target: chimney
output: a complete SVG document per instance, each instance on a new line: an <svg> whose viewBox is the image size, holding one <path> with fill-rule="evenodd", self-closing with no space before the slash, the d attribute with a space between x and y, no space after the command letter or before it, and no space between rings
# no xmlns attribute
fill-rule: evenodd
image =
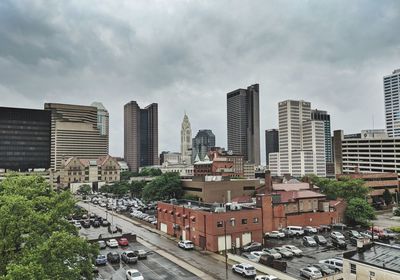
<svg viewBox="0 0 400 280"><path fill-rule="evenodd" d="M227 203L231 203L231 192L229 189L227 192Z"/></svg>
<svg viewBox="0 0 400 280"><path fill-rule="evenodd" d="M270 170L266 170L265 175L265 190L266 188L265 194L271 194L273 189L272 188L272 178Z"/></svg>

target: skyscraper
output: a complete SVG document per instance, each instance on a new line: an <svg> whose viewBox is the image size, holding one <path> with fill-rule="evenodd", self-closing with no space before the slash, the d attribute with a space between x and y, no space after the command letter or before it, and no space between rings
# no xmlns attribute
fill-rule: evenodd
<svg viewBox="0 0 400 280"><path fill-rule="evenodd" d="M383 80L384 86L385 109L386 123L386 127L387 133L389 137L400 137L400 95L399 91L400 81L400 69L398 69L393 71L391 75L384 76Z"/></svg>
<svg viewBox="0 0 400 280"><path fill-rule="evenodd" d="M8 169L16 171L26 171L27 169L42 168L50 168L51 116L50 111L30 109L14 108L0 107L0 169Z"/></svg>
<svg viewBox="0 0 400 280"><path fill-rule="evenodd" d="M51 112L51 168L54 170L59 170L62 159L74 156L84 159L91 159L103 156L107 156L109 151L108 135L102 135L98 126L98 108L91 106L87 106L52 103L45 103L44 108Z"/></svg>
<svg viewBox="0 0 400 280"><path fill-rule="evenodd" d="M158 155L158 105L154 102L143 109L142 110L134 100L124 105L124 157L131 171L137 172L140 168L138 167L155 165L159 164Z"/></svg>
<svg viewBox="0 0 400 280"><path fill-rule="evenodd" d="M269 165L269 154L279 152L279 133L278 129L270 129L265 131L265 135L266 153L266 165Z"/></svg>
<svg viewBox="0 0 400 280"><path fill-rule="evenodd" d="M313 174L324 177L326 176L325 145L324 123L321 121L311 120L311 106L310 102L292 100L288 100L279 103L279 153L270 153L270 170L273 175L278 175L291 174L292 176L299 177L308 174Z"/></svg>
<svg viewBox="0 0 400 280"><path fill-rule="evenodd" d="M191 125L188 117L185 112L183 121L181 127L181 159L183 163L189 164L191 163L191 159L192 141L192 134Z"/></svg>
<svg viewBox="0 0 400 280"><path fill-rule="evenodd" d="M245 160L258 165L260 164L260 138L259 115L259 84L254 84L245 89L238 89L227 94L227 122L228 150L231 150L235 154L243 155Z"/></svg>
<svg viewBox="0 0 400 280"><path fill-rule="evenodd" d="M325 143L325 156L326 162L330 162L329 163L333 162L332 143L332 137L331 128L330 115L326 112L328 111L323 111L315 109L311 111L311 119L314 120L323 121L324 125Z"/></svg>
<svg viewBox="0 0 400 280"><path fill-rule="evenodd" d="M194 162L197 157L200 160L204 160L204 158L211 149L213 147L215 147L215 136L212 130L204 129L203 130L199 130L192 142L192 161Z"/></svg>
<svg viewBox="0 0 400 280"><path fill-rule="evenodd" d="M90 105L97 108L97 126L100 131L100 134L109 136L109 114L108 112L101 102L94 102Z"/></svg>

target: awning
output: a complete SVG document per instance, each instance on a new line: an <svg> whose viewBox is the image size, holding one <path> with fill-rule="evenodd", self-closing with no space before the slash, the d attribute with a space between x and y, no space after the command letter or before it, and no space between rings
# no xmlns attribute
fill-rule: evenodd
<svg viewBox="0 0 400 280"><path fill-rule="evenodd" d="M187 225L186 224L185 229L190 229L190 227L191 226Z"/></svg>
<svg viewBox="0 0 400 280"><path fill-rule="evenodd" d="M179 217L180 217L181 214L178 212L176 212L176 216Z"/></svg>
<svg viewBox="0 0 400 280"><path fill-rule="evenodd" d="M168 210L169 214L173 214L173 211L171 209L169 212Z"/></svg>
<svg viewBox="0 0 400 280"><path fill-rule="evenodd" d="M167 211L167 209L163 209L163 212L166 213Z"/></svg>
<svg viewBox="0 0 400 280"><path fill-rule="evenodd" d="M190 216L190 218L193 222L195 220L195 216Z"/></svg>
<svg viewBox="0 0 400 280"><path fill-rule="evenodd" d="M187 218L187 214L183 214L182 216L183 218Z"/></svg>

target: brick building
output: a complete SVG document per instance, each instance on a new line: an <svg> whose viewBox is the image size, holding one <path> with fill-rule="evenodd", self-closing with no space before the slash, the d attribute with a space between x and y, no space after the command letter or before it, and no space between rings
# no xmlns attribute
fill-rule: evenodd
<svg viewBox="0 0 400 280"><path fill-rule="evenodd" d="M158 202L158 228L164 232L177 237L183 240L191 240L198 246L206 250L214 252L225 250L225 235L226 237L226 249L238 248L252 241L262 242L262 235L261 212L259 208L242 208L239 210L226 210L226 208L208 204L192 202L193 201L178 200L174 204L163 202ZM225 229L224 225L226 225L226 236Z"/></svg>

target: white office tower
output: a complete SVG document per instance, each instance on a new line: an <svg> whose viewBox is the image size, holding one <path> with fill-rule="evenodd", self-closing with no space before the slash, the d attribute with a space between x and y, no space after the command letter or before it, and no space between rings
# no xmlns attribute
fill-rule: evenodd
<svg viewBox="0 0 400 280"><path fill-rule="evenodd" d="M399 92L400 80L400 69L398 69L393 71L391 75L384 76L383 80L384 84L385 111L386 121L386 127L387 133L389 137L400 137L400 100L399 96L400 96Z"/></svg>
<svg viewBox="0 0 400 280"><path fill-rule="evenodd" d="M181 158L182 162L187 164L191 164L192 140L192 134L191 125L188 117L185 112L181 128Z"/></svg>
<svg viewBox="0 0 400 280"><path fill-rule="evenodd" d="M288 100L279 103L279 153L271 153L269 157L271 168L271 174L277 176L289 174L295 177L300 177L309 174L325 177L326 175L325 144L324 125L322 121L311 120L311 106L310 102L292 100Z"/></svg>

